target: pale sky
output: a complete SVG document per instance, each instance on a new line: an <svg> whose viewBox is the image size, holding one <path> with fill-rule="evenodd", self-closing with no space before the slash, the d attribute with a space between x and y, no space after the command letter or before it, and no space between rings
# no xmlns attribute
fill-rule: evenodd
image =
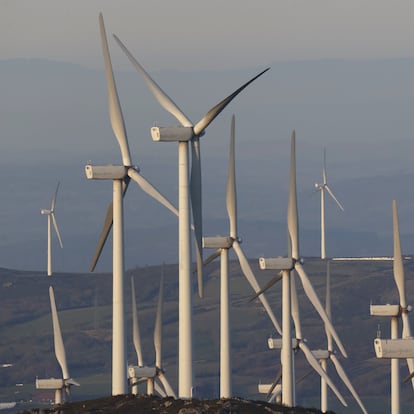
<svg viewBox="0 0 414 414"><path fill-rule="evenodd" d="M173 69L208 70L266 65L274 61L300 60L333 58L356 59L414 57L414 26L412 20L414 13L414 3L409 0L350 0L346 1L302 0L257 0L248 2L244 0L213 0L205 1L183 0L166 1L154 0L75 0L71 1L47 0L0 0L0 59L21 58L42 58L77 63L99 69L102 65L98 26L98 12L103 11L108 33L115 33L124 41L134 54L143 59L149 70ZM120 53L112 42L111 48L118 67L131 68L125 58L116 59L116 53Z"/></svg>

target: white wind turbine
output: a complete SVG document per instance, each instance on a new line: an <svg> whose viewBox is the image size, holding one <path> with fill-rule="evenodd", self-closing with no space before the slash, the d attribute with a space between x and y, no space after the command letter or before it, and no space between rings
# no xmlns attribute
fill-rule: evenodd
<svg viewBox="0 0 414 414"><path fill-rule="evenodd" d="M412 356L413 351L411 330L408 315L412 307L407 305L405 287L405 279L402 252L401 248L398 218L398 209L396 200L393 200L392 208L393 214L394 261L393 262L393 270L395 282L399 293L400 301L400 305L370 305L370 314L374 316L386 316L391 317L391 344L396 344L396 349L392 352L392 356L382 355L380 356L391 358L391 414L400 414L400 378L399 359L406 359L410 375L408 378L411 379L413 388L414 388L414 358L411 357L407 358L404 354ZM403 326L402 335L403 341L398 341L399 336L398 331L398 320L401 316ZM377 348L383 341L378 337L374 342L374 346L378 357L379 357ZM404 345L405 339L407 346Z"/></svg>
<svg viewBox="0 0 414 414"><path fill-rule="evenodd" d="M56 190L54 196L52 200L50 209L41 209L41 215L47 215L48 220L47 235L48 233L47 246L47 275L50 276L52 275L52 232L51 227L52 229L52 223L59 241L60 247L63 248L63 245L60 234L55 217L55 212L56 200L59 187L59 181Z"/></svg>
<svg viewBox="0 0 414 414"><path fill-rule="evenodd" d="M231 124L229 161L226 196L226 206L230 224L230 233L228 237L203 237L203 247L217 250L205 260L204 264L208 264L220 256L221 264L221 274L220 278L221 282L220 295L220 398L230 398L232 395L231 372L231 350L230 337L229 294L228 257L230 248L233 248L237 255L243 272L245 276L255 292L260 291L260 287L256 279L245 255L240 246L241 239L238 235L237 228L237 204L236 187L235 164L235 118L233 114ZM279 334L281 334L281 330L278 322L265 296L260 294L259 298Z"/></svg>
<svg viewBox="0 0 414 414"><path fill-rule="evenodd" d="M41 379L36 378L36 389L42 389L55 390L55 404L61 404L65 398L65 394L69 395L71 385L80 386L77 382L71 378L68 370L65 351L57 312L53 288L50 285L49 291L54 336L54 349L56 358L61 368L62 374L62 379L57 378Z"/></svg>
<svg viewBox="0 0 414 414"><path fill-rule="evenodd" d="M123 165L112 165L100 166L86 165L85 170L88 179L113 180L113 200L107 211L104 224L90 270L93 271L97 262L110 231L113 225L113 327L112 366L112 395L126 394L128 389L127 380L127 368L126 345L124 290L124 269L123 198L131 179L135 181L143 190L178 216L178 210L153 186L141 175L138 167L132 165L126 131L115 83L110 57L102 14L100 14L99 19L108 93L109 111L112 128L119 145L122 157Z"/></svg>
<svg viewBox="0 0 414 414"><path fill-rule="evenodd" d="M367 414L367 411L358 394L348 377L345 371L336 356L333 346L332 337L329 331L325 329L327 340L327 350L316 350L312 351L315 357L319 360L324 371L327 373L327 362L330 360L334 365L338 375L349 390L361 409L363 413ZM326 263L327 265L326 280L326 312L330 320L332 316L331 313L330 270L330 262L329 259ZM321 411L324 413L328 411L328 393L326 380L322 376L321 381Z"/></svg>
<svg viewBox="0 0 414 414"><path fill-rule="evenodd" d="M289 196L287 216L289 256L286 258L277 258L271 259L259 258L259 264L262 269L274 269L281 270L282 277L282 371L282 392L283 404L291 406L294 404L294 377L292 363L293 359L292 352L291 314L295 323L296 337L299 347L304 353L310 364L320 375L325 377L330 381L311 352L302 339L299 318L294 314L298 314L298 307L296 310L291 295L295 290L291 285L293 282L293 270L296 271L300 279L306 295L324 322L327 329L332 335L342 354L346 357L346 352L343 346L310 281L303 267L299 251L299 239L296 176L295 131L293 131L291 137L291 150ZM278 281L281 277L278 275L267 283L266 287L259 292L259 295ZM332 389L335 390L332 383Z"/></svg>
<svg viewBox="0 0 414 414"><path fill-rule="evenodd" d="M179 398L191 398L193 385L192 304L191 271L190 222L190 196L196 240L196 250L199 296L203 297L202 278L202 236L201 167L199 138L204 134L207 127L237 95L251 83L270 68L267 68L235 91L208 111L202 119L194 125L188 118L150 76L119 39L114 35L115 39L138 71L144 78L147 85L160 105L180 122L181 126L163 127L153 127L151 131L153 141L178 142L178 150L179 224L179 364ZM191 145L191 174L189 174L189 141Z"/></svg>
<svg viewBox="0 0 414 414"><path fill-rule="evenodd" d="M326 258L326 253L325 232L325 191L329 192L328 193L342 211L344 211L344 209L340 202L337 199L331 190L327 183L326 162L326 149L324 149L323 170L323 183L315 183L315 188L320 191L321 197L321 258L324 259Z"/></svg>
<svg viewBox="0 0 414 414"><path fill-rule="evenodd" d="M128 372L133 394L138 395L138 384L141 382L147 382L147 394L152 395L156 391L163 397L170 396L176 398L176 395L165 376L165 372L162 365L162 321L164 294L164 275L162 274L160 282L160 288L158 300L155 326L154 331L154 345L156 357L155 366L144 366L138 320L138 316L135 297L135 289L133 276L131 279L132 308L133 332L133 339L134 345L137 355L138 365L129 365ZM160 381L159 385L156 380Z"/></svg>

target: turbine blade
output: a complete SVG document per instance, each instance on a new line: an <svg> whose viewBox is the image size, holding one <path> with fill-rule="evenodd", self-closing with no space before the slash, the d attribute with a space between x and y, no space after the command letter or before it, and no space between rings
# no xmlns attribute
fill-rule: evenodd
<svg viewBox="0 0 414 414"><path fill-rule="evenodd" d="M163 398L167 397L167 395L164 389L165 388L160 385L159 385L157 381L154 380L154 388L157 393Z"/></svg>
<svg viewBox="0 0 414 414"><path fill-rule="evenodd" d="M167 396L170 396L176 399L177 398L175 393L171 386L170 385L167 379L162 371L161 370L158 374L158 378L159 378L166 392Z"/></svg>
<svg viewBox="0 0 414 414"><path fill-rule="evenodd" d="M261 295L271 287L282 279L282 272L280 272L272 278L266 283L264 287L253 296L249 299L249 303L255 300L255 299Z"/></svg>
<svg viewBox="0 0 414 414"><path fill-rule="evenodd" d="M326 313L330 321L331 320L332 322L331 301L331 294L330 289L331 291L330 274L330 262L328 259L327 263L326 278L326 300L325 305ZM325 331L327 339L327 345L328 350L332 352L333 351L332 336L329 330L325 324Z"/></svg>
<svg viewBox="0 0 414 414"><path fill-rule="evenodd" d="M124 121L118 95L113 72L107 40L103 17L101 12L99 18L100 30L106 77L108 96L109 112L112 128L119 145L122 157L123 164L127 166L131 165L130 153Z"/></svg>
<svg viewBox="0 0 414 414"><path fill-rule="evenodd" d="M296 259L299 259L299 245L298 222L297 197L296 190L296 167L295 144L295 130L293 130L291 136L291 148L290 171L289 198L288 201L288 232L291 243L291 256Z"/></svg>
<svg viewBox="0 0 414 414"><path fill-rule="evenodd" d="M56 306L53 287L51 285L49 288L49 292L51 308L52 318L54 337L54 342L55 354L62 371L62 376L64 380L70 378L67 366L66 355L62 337L58 316Z"/></svg>
<svg viewBox="0 0 414 414"><path fill-rule="evenodd" d="M164 264L162 270L160 281L160 285L158 298L156 318L155 326L154 331L154 344L156 359L155 366L160 369L162 366L162 316L163 312L164 292Z"/></svg>
<svg viewBox="0 0 414 414"><path fill-rule="evenodd" d="M295 262L295 268L301 280L304 290L310 301L316 310L319 314L321 318L325 323L325 325L335 340L343 356L347 358L347 354L337 333L325 311L321 304L317 295L311 283L302 266L299 262Z"/></svg>
<svg viewBox="0 0 414 414"><path fill-rule="evenodd" d="M131 288L132 310L132 318L133 336L133 340L134 346L137 356L138 367L142 367L144 365L143 362L142 350L140 333L139 328L139 324L137 308L135 295L136 295L134 280L134 276L131 276Z"/></svg>
<svg viewBox="0 0 414 414"><path fill-rule="evenodd" d="M300 341L299 344L300 349L302 350L308 362L311 366L319 375L319 376L323 378L331 389L335 394L342 404L343 404L346 408L347 404L343 397L324 370L322 368L312 352L303 341Z"/></svg>
<svg viewBox="0 0 414 414"><path fill-rule="evenodd" d="M234 250L239 260L240 265L243 272L246 278L250 284L253 289L256 293L260 291L260 287L253 273L246 257L237 240L234 240L233 245ZM274 326L278 333L281 335L282 333L280 326L266 298L263 293L259 298Z"/></svg>
<svg viewBox="0 0 414 414"><path fill-rule="evenodd" d="M200 145L199 138L196 137L191 140L191 147L192 157L191 166L190 189L191 203L194 227L196 260L197 264L197 269L198 287L199 297L203 298L203 260L202 237L203 233L202 226L202 189L201 170Z"/></svg>
<svg viewBox="0 0 414 414"><path fill-rule="evenodd" d="M326 189L328 193L335 202L339 208L343 211L344 211L344 207L342 205L335 196L331 190L328 185L325 185L325 189Z"/></svg>
<svg viewBox="0 0 414 414"><path fill-rule="evenodd" d="M291 315L294 323L295 331L295 337L300 340L302 340L303 339L301 330L300 313L298 301L297 296L296 283L295 272L291 270L289 277L290 277L291 289Z"/></svg>
<svg viewBox="0 0 414 414"><path fill-rule="evenodd" d="M113 202L112 200L107 209L103 227L101 232L92 262L89 271L93 272L95 268L107 239L112 227L113 221ZM128 187L130 179L128 178L124 179L122 186L123 196L124 197Z"/></svg>
<svg viewBox="0 0 414 414"><path fill-rule="evenodd" d="M169 210L178 217L178 212L177 208L150 183L136 170L132 168L128 168L128 176L136 182L141 188L144 191L161 204L165 206Z"/></svg>
<svg viewBox="0 0 414 414"><path fill-rule="evenodd" d="M139 73L143 76L146 83L149 88L158 102L162 107L176 118L182 125L182 126L189 127L193 126L193 124L172 100L159 86L150 76L140 64L129 51L126 47L116 35L113 35L118 44L127 56L134 66Z"/></svg>
<svg viewBox="0 0 414 414"><path fill-rule="evenodd" d="M235 164L235 117L233 114L231 122L230 144L229 157L228 174L227 181L226 206L228 215L230 223L230 235L233 239L237 239L237 202L236 187Z"/></svg>
<svg viewBox="0 0 414 414"><path fill-rule="evenodd" d="M275 379L271 385L266 396L266 400L269 400L278 382L281 380L282 376L282 368L281 366L277 372Z"/></svg>
<svg viewBox="0 0 414 414"><path fill-rule="evenodd" d="M324 148L323 166L323 185L326 185L327 183L326 165L326 148Z"/></svg>
<svg viewBox="0 0 414 414"><path fill-rule="evenodd" d="M53 225L59 241L60 247L63 248L63 244L62 241L58 227L55 217L54 213L52 212L51 214Z"/></svg>
<svg viewBox="0 0 414 414"><path fill-rule="evenodd" d="M339 361L334 354L330 353L330 358L332 361L340 378L347 387L351 393L354 398L357 402L364 414L367 414L367 411L358 394L354 388L345 371Z"/></svg>
<svg viewBox="0 0 414 414"><path fill-rule="evenodd" d="M216 259L216 258L220 256L221 252L222 249L220 248L214 252L206 259L204 260L203 264L204 266L210 263Z"/></svg>
<svg viewBox="0 0 414 414"><path fill-rule="evenodd" d="M203 133L203 132L207 127L223 110L234 98L250 84L259 77L269 70L271 68L267 68L254 77L239 88L230 95L223 100L208 111L204 117L194 126L194 135L198 136Z"/></svg>
<svg viewBox="0 0 414 414"><path fill-rule="evenodd" d="M403 309L407 306L406 302L405 283L404 269L403 264L401 248L400 239L399 225L398 218L398 209L396 200L393 200L392 206L393 214L393 225L394 247L394 259L393 264L394 276L395 282L397 286L400 298L400 305Z"/></svg>
<svg viewBox="0 0 414 414"><path fill-rule="evenodd" d="M58 182L56 190L53 198L51 204L51 210L50 208L51 213L53 213L55 208L57 196L58 191L60 183L61 182Z"/></svg>

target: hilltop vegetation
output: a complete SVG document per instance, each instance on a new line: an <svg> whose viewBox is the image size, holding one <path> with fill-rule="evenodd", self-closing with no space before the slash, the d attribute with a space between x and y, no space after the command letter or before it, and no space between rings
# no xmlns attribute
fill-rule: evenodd
<svg viewBox="0 0 414 414"><path fill-rule="evenodd" d="M60 369L54 356L48 287L53 284L71 376L81 383L81 387L73 390L73 398L79 400L110 395L111 352L112 280L111 274L57 274L49 278L42 272L28 272L0 269L0 363L12 363L13 367L2 369L0 377L0 399L4 401L21 397L43 397L34 387L36 375L43 378L60 376ZM388 403L390 369L388 361L380 361L375 358L373 343L380 323L383 338L389 336L389 320L369 316L369 301L377 303L397 303L398 297L393 278L391 262L372 262L344 263L335 262L331 265L332 291L332 310L334 324L349 354L349 358L341 361L350 378L371 413L383 413ZM265 399L257 390L258 383L272 383L280 362L279 352L267 349L267 338L276 333L257 300L249 304L252 291L236 262L231 262L231 307L234 395L256 400ZM201 398L217 398L219 386L219 264L210 264L205 271L205 299L198 299L194 283L194 298L195 396ZM136 293L145 362L149 364L154 361L153 332L161 267L134 268L127 272L127 330L131 333L130 288L130 276L135 278ZM178 265L165 265L165 290L163 358L168 377L173 387L177 389ZM303 334L312 349L326 347L326 340L322 324L305 296L297 279ZM297 385L297 403L303 406L319 407L319 378L313 373ZM325 264L316 259L306 259L305 266L322 302L325 296ZM331 398L332 409L342 412L356 412L354 403L346 389L335 374L333 368L329 367L330 374L351 407L348 411ZM413 278L414 262L408 261L406 265L408 303L413 303L414 282ZM276 285L267 296L281 322L280 286ZM307 373L310 368L299 352L296 358L297 379ZM264 284L274 273L259 271L255 259L252 264L260 284ZM402 399L407 404L412 404L412 388L407 384L402 386ZM128 354L130 363L137 361L130 334L128 340ZM405 376L407 371L404 363L401 375ZM17 388L14 384L24 384Z"/></svg>

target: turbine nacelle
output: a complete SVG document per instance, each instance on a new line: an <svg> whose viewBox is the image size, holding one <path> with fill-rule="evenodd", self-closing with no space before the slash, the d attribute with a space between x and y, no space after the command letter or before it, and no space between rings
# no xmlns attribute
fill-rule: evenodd
<svg viewBox="0 0 414 414"><path fill-rule="evenodd" d="M265 258L261 257L260 259L259 257L259 266L261 270L293 270L296 261L297 260L290 257Z"/></svg>
<svg viewBox="0 0 414 414"><path fill-rule="evenodd" d="M233 244L234 240L232 237L216 236L214 237L203 237L203 248L216 249L229 249Z"/></svg>
<svg viewBox="0 0 414 414"><path fill-rule="evenodd" d="M179 126L173 126L169 127L151 127L151 136L153 141L172 142L186 142L191 140L195 136L194 134L193 127Z"/></svg>
<svg viewBox="0 0 414 414"><path fill-rule="evenodd" d="M268 338L268 348L271 349L282 349L282 338ZM298 339L294 338L292 338L292 349L297 349L299 343Z"/></svg>
<svg viewBox="0 0 414 414"><path fill-rule="evenodd" d="M127 167L122 165L116 165L94 166L89 164L85 166L85 172L87 179L102 180L120 180L126 177L127 173Z"/></svg>
<svg viewBox="0 0 414 414"><path fill-rule="evenodd" d="M134 379L143 378L147 379L148 378L154 378L157 374L157 368L155 367L149 367L145 366L141 367L137 366L132 366L132 365L128 367L128 375L130 379Z"/></svg>
<svg viewBox="0 0 414 414"><path fill-rule="evenodd" d="M53 212L51 210L43 209L41 209L40 212L42 215L49 215Z"/></svg>
<svg viewBox="0 0 414 414"><path fill-rule="evenodd" d="M391 359L395 358L400 359L414 358L414 339L384 339L376 338L374 341L374 347L376 354L377 358L382 358Z"/></svg>

